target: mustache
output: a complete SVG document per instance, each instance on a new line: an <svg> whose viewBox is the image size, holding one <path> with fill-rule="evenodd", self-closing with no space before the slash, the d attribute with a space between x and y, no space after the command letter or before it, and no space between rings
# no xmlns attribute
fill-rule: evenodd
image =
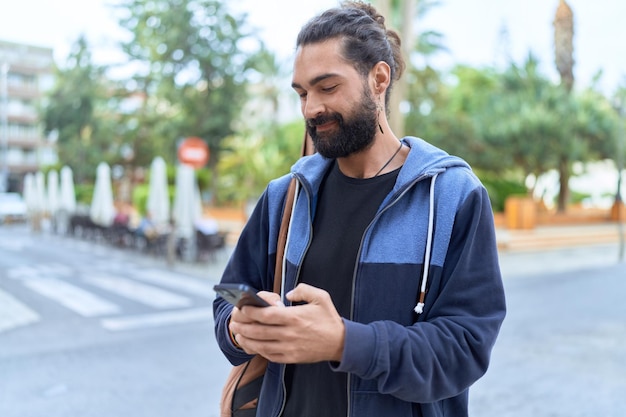
<svg viewBox="0 0 626 417"><path fill-rule="evenodd" d="M344 119L337 113L331 113L333 114L320 115L314 118L306 119L306 125L311 128L330 122L335 121L341 123Z"/></svg>

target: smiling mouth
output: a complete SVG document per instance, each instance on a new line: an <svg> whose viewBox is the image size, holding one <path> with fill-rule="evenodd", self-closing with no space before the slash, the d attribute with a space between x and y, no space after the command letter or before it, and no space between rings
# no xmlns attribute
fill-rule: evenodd
<svg viewBox="0 0 626 417"><path fill-rule="evenodd" d="M319 131L323 131L327 130L331 128L337 124L337 121L333 120L319 125L317 125L315 126L315 130L319 132Z"/></svg>

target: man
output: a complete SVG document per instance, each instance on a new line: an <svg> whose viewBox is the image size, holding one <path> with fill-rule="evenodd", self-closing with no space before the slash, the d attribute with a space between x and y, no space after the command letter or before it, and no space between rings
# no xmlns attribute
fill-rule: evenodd
<svg viewBox="0 0 626 417"><path fill-rule="evenodd" d="M404 69L398 35L384 27L384 19L369 5L349 1L318 16L305 25L298 36L292 86L300 97L302 114L318 154L297 160L290 175L271 181L252 214L223 274L222 283L247 283L273 306L234 308L219 296L214 303L215 329L219 345L231 363L238 365L258 353L269 360L256 416L270 417L279 416L466 416L468 412L468 387L484 374L505 312L505 302L498 261L492 212L487 193L466 163L414 137L395 138L385 116L390 89ZM288 240L283 300L272 292L278 229L290 176L297 177L300 188L294 208Z"/></svg>

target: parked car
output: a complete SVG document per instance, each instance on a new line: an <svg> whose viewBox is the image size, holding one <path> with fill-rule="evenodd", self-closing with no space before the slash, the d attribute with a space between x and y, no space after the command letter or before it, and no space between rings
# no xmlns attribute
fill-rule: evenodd
<svg viewBox="0 0 626 417"><path fill-rule="evenodd" d="M23 222L27 220L27 206L21 195L17 193L10 192L8 193L0 193L0 224L7 222Z"/></svg>

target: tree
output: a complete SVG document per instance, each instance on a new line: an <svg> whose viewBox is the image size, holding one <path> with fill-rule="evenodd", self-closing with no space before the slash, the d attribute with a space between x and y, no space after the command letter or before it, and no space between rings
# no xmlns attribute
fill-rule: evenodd
<svg viewBox="0 0 626 417"><path fill-rule="evenodd" d="M409 110L406 116L406 125L408 130L453 154L462 155L469 160L476 162L473 157L479 155L483 142L479 136L478 125L474 122L472 112L485 106L477 101L483 101L494 88L495 81L488 72L462 67L458 68L459 83L451 86L443 80L441 74L431 67L421 68L412 67L406 74L408 86L407 99Z"/></svg>
<svg viewBox="0 0 626 417"><path fill-rule="evenodd" d="M573 46L574 26L572 10L565 0L560 0L555 14L554 25L554 38L555 60L556 68L560 75L562 84L568 93L572 91L574 81L573 68L574 64L573 53ZM558 211L563 213L566 209L569 196L570 161L563 157L559 162L558 169L559 173L560 189L558 203Z"/></svg>
<svg viewBox="0 0 626 417"><path fill-rule="evenodd" d="M623 202L623 196L621 192L622 186L622 172L624 168L626 157L626 129L625 125L626 119L626 78L613 95L612 100L617 120L616 121L615 140L613 141L614 147L613 155L618 174L618 179L616 189L615 205L618 206Z"/></svg>
<svg viewBox="0 0 626 417"><path fill-rule="evenodd" d="M247 96L248 74L254 66L256 49L260 43L253 35L242 32L246 29L245 17L235 16L228 11L225 2L210 0L125 0L118 7L124 14L120 19L121 26L129 30L133 38L122 45L123 51L143 70L133 79L137 89L144 98L140 111L135 114L134 130L128 139L135 149L146 143L158 144L158 150L171 149L165 158L171 160L178 139L189 136L196 136L205 140L210 147L212 157L209 165L214 168L220 155L222 141L234 133L234 123Z"/></svg>
<svg viewBox="0 0 626 417"><path fill-rule="evenodd" d="M277 127L270 135L264 135L258 131L251 131L229 137L224 141L224 148L223 155L219 162L218 168L220 175L220 196L227 200L242 203L254 198L258 198L270 180L288 173L294 162L299 158L305 130L303 121L297 121Z"/></svg>
<svg viewBox="0 0 626 417"><path fill-rule="evenodd" d="M92 57L86 39L81 35L73 45L64 68L56 69L56 83L47 98L47 105L43 108L44 133L49 134L56 131L57 137L57 148L60 161L72 168L77 183L94 179L97 163L110 160L114 147L112 139L114 126L102 117L107 108L107 83L104 77L105 68L97 66L92 62Z"/></svg>
<svg viewBox="0 0 626 417"><path fill-rule="evenodd" d="M579 148L573 142L573 137L562 122L562 118L567 116L571 110L569 98L549 80L538 71L539 61L530 53L522 67L513 63L499 77L496 91L491 97L487 111L489 116L483 123L483 131L489 147L494 146L502 164L518 167L523 174L522 181L530 174L537 176L558 165L558 156L563 148L572 151Z"/></svg>
<svg viewBox="0 0 626 417"><path fill-rule="evenodd" d="M440 3L435 0L377 0L376 4L380 13L387 18L386 26L399 32L402 42L402 53L407 63L407 71L415 66L416 55L426 57L446 49L441 43L442 33L430 30L421 30L417 33L416 29L424 16L432 7L436 6ZM403 104L407 102L410 83L406 75L395 82L388 105L391 129L399 136L405 136L405 117Z"/></svg>
<svg viewBox="0 0 626 417"><path fill-rule="evenodd" d="M409 94L411 106L406 125L423 135L429 141L453 154L461 155L477 170L515 181L523 185L530 174L538 176L549 170L558 168L561 160L574 161L586 161L605 157L611 151L612 123L610 108L601 94L591 88L571 94L552 82L538 71L539 62L531 54L521 67L513 63L501 73L491 68L482 69L463 66L456 67L452 73L455 78L452 84L444 83L436 71L413 70L409 74L412 78Z"/></svg>
<svg viewBox="0 0 626 417"><path fill-rule="evenodd" d="M573 66L574 68L573 47L574 27L573 14L572 10L565 0L559 0L559 4L556 11L553 23L554 29L554 41L555 63L558 72L567 91L571 91L574 83Z"/></svg>
<svg viewBox="0 0 626 417"><path fill-rule="evenodd" d="M467 89L468 93L481 89L480 97L487 95L482 110L476 107L472 112L479 128L479 136L484 143L477 166L501 172L516 166L523 174L522 181L530 174L537 176L551 169L562 169L563 161L567 161L567 173L573 161L588 161L604 157L611 137L613 127L610 109L605 99L597 92L590 88L577 92L570 93L538 72L538 61L531 54L522 67L512 64L504 73L496 75L495 89L485 89L484 84Z"/></svg>

